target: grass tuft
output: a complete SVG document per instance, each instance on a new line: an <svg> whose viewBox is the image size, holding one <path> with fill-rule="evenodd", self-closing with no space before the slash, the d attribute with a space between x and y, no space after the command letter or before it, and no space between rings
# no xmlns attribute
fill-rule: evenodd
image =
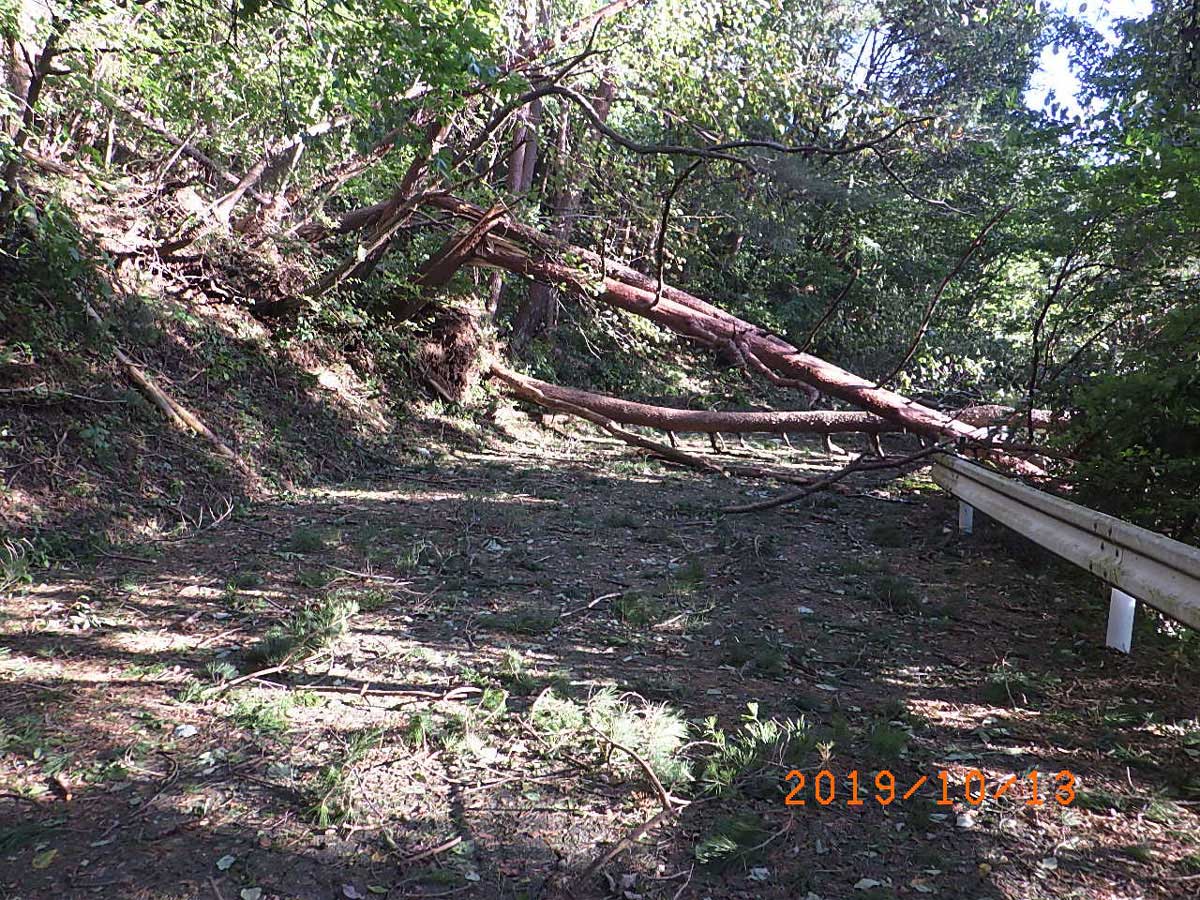
<svg viewBox="0 0 1200 900"><path fill-rule="evenodd" d="M310 788L311 803L308 814L319 827L326 828L354 823L358 815L351 778L353 767L383 742L383 729L371 728L350 733L345 740L340 757L323 767Z"/></svg>
<svg viewBox="0 0 1200 900"><path fill-rule="evenodd" d="M353 599L340 596L331 596L303 609L286 624L272 628L259 643L246 652L247 661L251 666L266 667L294 662L329 648L348 633L350 620L358 611L358 603Z"/></svg>
<svg viewBox="0 0 1200 900"><path fill-rule="evenodd" d="M915 584L910 578L890 573L875 576L870 583L870 594L874 599L882 604L890 611L897 614L910 613L919 609L920 601Z"/></svg>

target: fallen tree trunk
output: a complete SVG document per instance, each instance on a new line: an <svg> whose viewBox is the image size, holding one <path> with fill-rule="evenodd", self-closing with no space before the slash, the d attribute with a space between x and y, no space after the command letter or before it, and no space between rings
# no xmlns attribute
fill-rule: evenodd
<svg viewBox="0 0 1200 900"><path fill-rule="evenodd" d="M574 415L591 422L613 436L624 442L695 470L712 474L723 474L723 467L696 456L625 430L605 416L587 408L562 400L551 398L517 374L493 362L489 372L501 378L520 396L542 406Z"/></svg>
<svg viewBox="0 0 1200 900"><path fill-rule="evenodd" d="M217 453L226 459L247 476L253 473L247 463L191 411L165 393L149 375L139 366L118 346L113 345L114 356L123 367L130 378L166 417L175 426L183 431L190 431L207 440ZM103 327L103 321L91 304L85 301L85 313L98 327Z"/></svg>
<svg viewBox="0 0 1200 900"><path fill-rule="evenodd" d="M477 248L475 264L498 267L540 281L565 288L654 321L661 326L710 347L730 351L750 368L778 384L805 384L886 419L907 430L937 438L952 438L976 443L988 440L987 429L974 426L889 390L815 356L804 353L781 338L678 288L658 284L650 277L582 248L564 243L505 217L494 227L493 235L505 235L566 257L597 265L595 273L534 256L515 242L491 236ZM484 214L482 209L458 198L446 195L429 197L428 203L476 222ZM1038 466L991 449L990 457L1013 470L1030 475L1045 475Z"/></svg>
<svg viewBox="0 0 1200 900"><path fill-rule="evenodd" d="M649 427L671 432L728 433L798 433L829 434L851 432L881 433L899 431L896 425L878 416L862 412L809 411L797 412L726 412L703 410L689 410L643 404L572 388L559 386L526 376L493 364L491 374L523 397L525 390L535 390L550 400L588 409L621 424Z"/></svg>
<svg viewBox="0 0 1200 900"><path fill-rule="evenodd" d="M817 357L803 353L779 337L719 310L692 296L690 306L670 298L664 290L661 296L608 276L597 277L585 271L553 261L536 258L512 242L490 238L480 244L473 261L478 265L495 266L536 280L558 285L646 318L666 328L711 347L732 351L750 367L777 383L794 384L802 382L891 421L915 433L979 443L988 441L987 429L975 427L875 384ZM1027 475L1045 475L1040 467L993 449L987 451L988 456L1004 466Z"/></svg>
<svg viewBox="0 0 1200 900"><path fill-rule="evenodd" d="M716 462L625 430L616 421L587 407L548 395L540 389L542 385L553 386L518 374L493 360L488 369L489 374L502 380L513 394L545 408L572 415L593 423L609 434L630 445L664 459L707 474L730 475L754 478L767 478L804 485L811 483L811 478L797 476L789 472L764 467Z"/></svg>
<svg viewBox="0 0 1200 900"><path fill-rule="evenodd" d="M670 432L725 433L816 434L864 433L873 434L891 433L904 430L887 419L867 412L845 411L735 411L731 412L683 409L645 404L554 384L520 374L493 363L491 374L516 391L527 389L536 391L550 400L588 409L620 424L648 427ZM982 427L1002 423L1008 418L1025 416L1010 407L987 405L961 410L957 415L958 420ZM1049 412L1037 410L1034 421L1051 422Z"/></svg>

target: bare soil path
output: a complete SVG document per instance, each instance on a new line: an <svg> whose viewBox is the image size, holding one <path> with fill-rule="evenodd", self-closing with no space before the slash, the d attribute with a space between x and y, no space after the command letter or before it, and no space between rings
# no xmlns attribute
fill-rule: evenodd
<svg viewBox="0 0 1200 900"><path fill-rule="evenodd" d="M237 898L476 897L1015 898L1200 897L1199 658L1190 645L1142 628L1130 658L1103 649L1104 611L1098 588L986 524L966 539L951 531L953 504L920 475L880 489L864 482L772 515L719 519L712 509L765 493L764 484L681 474L600 443L571 443L441 459L437 465L274 500L186 539L137 547L79 570L47 572L4 596L0 610L0 898ZM326 630L283 670L229 685L264 658L263 638L284 642L305 628ZM685 801L635 840L629 833L664 810L661 790ZM1074 774L1072 803L1057 802L1063 769ZM806 779L787 806L791 770ZM987 796L977 807L964 798L982 784ZM1035 770L1042 804L1029 805Z"/></svg>

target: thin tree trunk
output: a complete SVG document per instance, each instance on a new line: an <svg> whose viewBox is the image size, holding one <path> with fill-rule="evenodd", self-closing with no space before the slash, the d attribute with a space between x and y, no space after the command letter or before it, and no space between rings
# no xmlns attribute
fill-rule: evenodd
<svg viewBox="0 0 1200 900"><path fill-rule="evenodd" d="M942 438L949 437L975 443L986 442L989 433L889 390L826 361L802 352L784 340L678 289L657 293L607 276L598 284L593 274L556 262L538 259L511 242L488 239L477 250L475 263L494 266L537 280L555 284L649 319L668 329L710 347L738 353L757 372L779 383L794 379L813 386L830 395L888 419L913 432ZM1045 475L1038 466L991 449L989 456L1006 466L1024 474ZM587 253L581 248L572 248L575 254Z"/></svg>
<svg viewBox="0 0 1200 900"><path fill-rule="evenodd" d="M4 193L0 200L0 217L5 216L14 206L18 184L18 177L23 156L23 149L31 134L36 118L36 106L47 77L50 73L54 58L57 54L59 42L70 23L68 19L53 17L51 25L51 31L44 47L37 57L24 94L20 99L23 105L23 112L9 151L9 159L0 178Z"/></svg>
<svg viewBox="0 0 1200 900"><path fill-rule="evenodd" d="M576 173L579 167L565 165L568 161L570 133L570 106L562 109L562 122L556 150L556 167L562 174L564 181L551 202L551 233L557 240L566 241L570 239L572 230L572 219L579 207L582 194ZM555 286L535 282L530 284L527 297L516 315L513 331L519 343L524 343L556 326L560 291ZM606 121L615 91L613 82L602 78L593 105L602 122Z"/></svg>

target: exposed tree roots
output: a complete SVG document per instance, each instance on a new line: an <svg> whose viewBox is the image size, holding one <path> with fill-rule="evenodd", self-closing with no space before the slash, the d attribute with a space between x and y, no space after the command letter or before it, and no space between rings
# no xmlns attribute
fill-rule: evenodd
<svg viewBox="0 0 1200 900"><path fill-rule="evenodd" d="M595 273L536 255L501 235L510 235L543 246L559 242L505 217L496 222L493 232L481 241L472 260L474 264L501 268L541 282L556 285L649 319L666 328L705 345L732 354L752 370L781 385L807 384L914 432L939 439L948 438L978 444L988 442L988 430L967 423L884 388L828 362L800 351L783 339L683 291L658 284L623 267L619 269L596 257L604 273ZM1046 474L1039 466L991 446L985 452L993 461L1022 474L1041 476ZM476 223L486 215L483 210L455 198L430 198L428 202L450 209ZM583 248L564 246L556 254L586 261L596 256Z"/></svg>

